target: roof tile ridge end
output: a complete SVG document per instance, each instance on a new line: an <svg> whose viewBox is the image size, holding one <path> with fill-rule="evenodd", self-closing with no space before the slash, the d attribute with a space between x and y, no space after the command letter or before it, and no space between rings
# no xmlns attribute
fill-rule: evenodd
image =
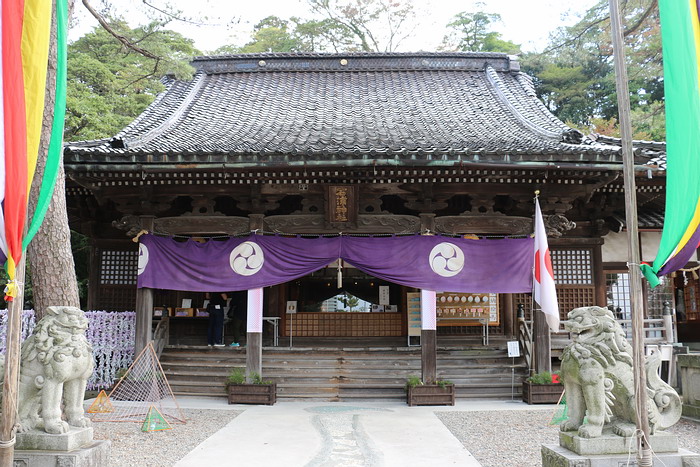
<svg viewBox="0 0 700 467"><path fill-rule="evenodd" d="M162 121L161 123L138 138L132 139L127 146L125 141L125 147L145 144L151 141L163 133L165 129L173 124L183 116L185 111L196 97L204 82L207 74L203 72L197 72L194 77L190 85L186 96L174 110L169 117ZM147 113L145 111L140 117L124 129L120 134L125 132L125 130L133 125ZM168 91L162 93L159 100L162 100ZM157 102L153 102L149 108Z"/></svg>
<svg viewBox="0 0 700 467"><path fill-rule="evenodd" d="M492 86L498 99L510 110L513 115L523 126L541 136L550 139L558 141L562 141L562 131L557 132L549 130L538 125L529 120L513 102L509 98L508 94L512 95L499 75L493 68L487 65L485 71L488 83Z"/></svg>

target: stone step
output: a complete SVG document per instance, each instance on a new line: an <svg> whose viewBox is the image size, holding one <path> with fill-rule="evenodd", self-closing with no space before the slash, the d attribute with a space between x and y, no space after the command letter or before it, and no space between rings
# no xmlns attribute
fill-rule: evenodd
<svg viewBox="0 0 700 467"><path fill-rule="evenodd" d="M405 397L405 384L407 377L421 374L421 349L409 348L377 348L362 348L338 349L297 348L293 349L267 348L263 350L263 377L278 383L278 397L301 400L366 400L397 399ZM503 347L483 348L455 348L438 350L438 377L451 381L456 385L456 395L461 398L512 398L515 391L519 395L522 380L527 372L523 365L514 365ZM161 364L175 395L209 395L222 396L226 394L225 380L232 367L246 367L245 349L194 347L168 347L161 357ZM515 383L512 391L513 378L512 368L515 370Z"/></svg>

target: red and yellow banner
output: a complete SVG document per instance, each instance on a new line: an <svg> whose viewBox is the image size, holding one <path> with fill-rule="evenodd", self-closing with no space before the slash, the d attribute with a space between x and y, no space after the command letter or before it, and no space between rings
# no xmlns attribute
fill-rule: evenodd
<svg viewBox="0 0 700 467"><path fill-rule="evenodd" d="M0 134L0 198L3 208L0 217L0 257L6 258L5 267L9 280L5 292L6 300L10 301L17 293L16 268L29 241L40 225L52 195L60 154L62 123L65 110L65 31L67 19L67 9L66 0L58 0L56 7L57 29L57 55L56 106L54 110L54 125L47 163L47 167L41 175L41 188L38 205L28 227L27 220L28 195L35 175L43 120L52 10L52 0L2 0L0 11L1 42L0 49L2 55L0 75L2 82L0 89L1 108L0 123L2 130ZM53 141L58 136L59 144Z"/></svg>

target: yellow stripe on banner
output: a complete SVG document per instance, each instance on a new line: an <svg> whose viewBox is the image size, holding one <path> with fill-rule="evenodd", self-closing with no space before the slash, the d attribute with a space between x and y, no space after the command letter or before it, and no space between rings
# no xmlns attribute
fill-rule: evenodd
<svg viewBox="0 0 700 467"><path fill-rule="evenodd" d="M52 0L25 0L22 36L22 58L24 78L27 127L27 155L28 171L27 194L31 188L32 181L36 168L43 118L48 60L50 27L52 7Z"/></svg>
<svg viewBox="0 0 700 467"><path fill-rule="evenodd" d="M689 0L690 6L690 19L693 31L695 47L696 62L698 78L699 88L700 93L700 20L698 14L698 10L696 0Z"/></svg>
<svg viewBox="0 0 700 467"><path fill-rule="evenodd" d="M693 216L688 226L681 239L675 248L673 252L669 257L664 263L664 264L676 255L688 242L692 236L700 226L700 199L699 199Z"/></svg>

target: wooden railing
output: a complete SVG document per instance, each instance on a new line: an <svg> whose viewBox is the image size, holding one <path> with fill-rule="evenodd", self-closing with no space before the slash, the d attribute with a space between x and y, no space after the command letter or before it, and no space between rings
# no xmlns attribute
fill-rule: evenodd
<svg viewBox="0 0 700 467"><path fill-rule="evenodd" d="M664 318L656 318L654 319L644 319L643 333L645 345L664 343L674 343L673 330L671 326L669 330ZM626 334L627 339L631 341L632 335L632 320L618 320Z"/></svg>
<svg viewBox="0 0 700 467"><path fill-rule="evenodd" d="M163 350L168 344L169 338L169 317L164 315L159 321L153 333L153 346L157 356L160 357Z"/></svg>
<svg viewBox="0 0 700 467"><path fill-rule="evenodd" d="M518 314L518 339L523 353L523 357L527 365L529 375L532 366L533 354L533 340L532 331L529 323L524 318L520 312Z"/></svg>

